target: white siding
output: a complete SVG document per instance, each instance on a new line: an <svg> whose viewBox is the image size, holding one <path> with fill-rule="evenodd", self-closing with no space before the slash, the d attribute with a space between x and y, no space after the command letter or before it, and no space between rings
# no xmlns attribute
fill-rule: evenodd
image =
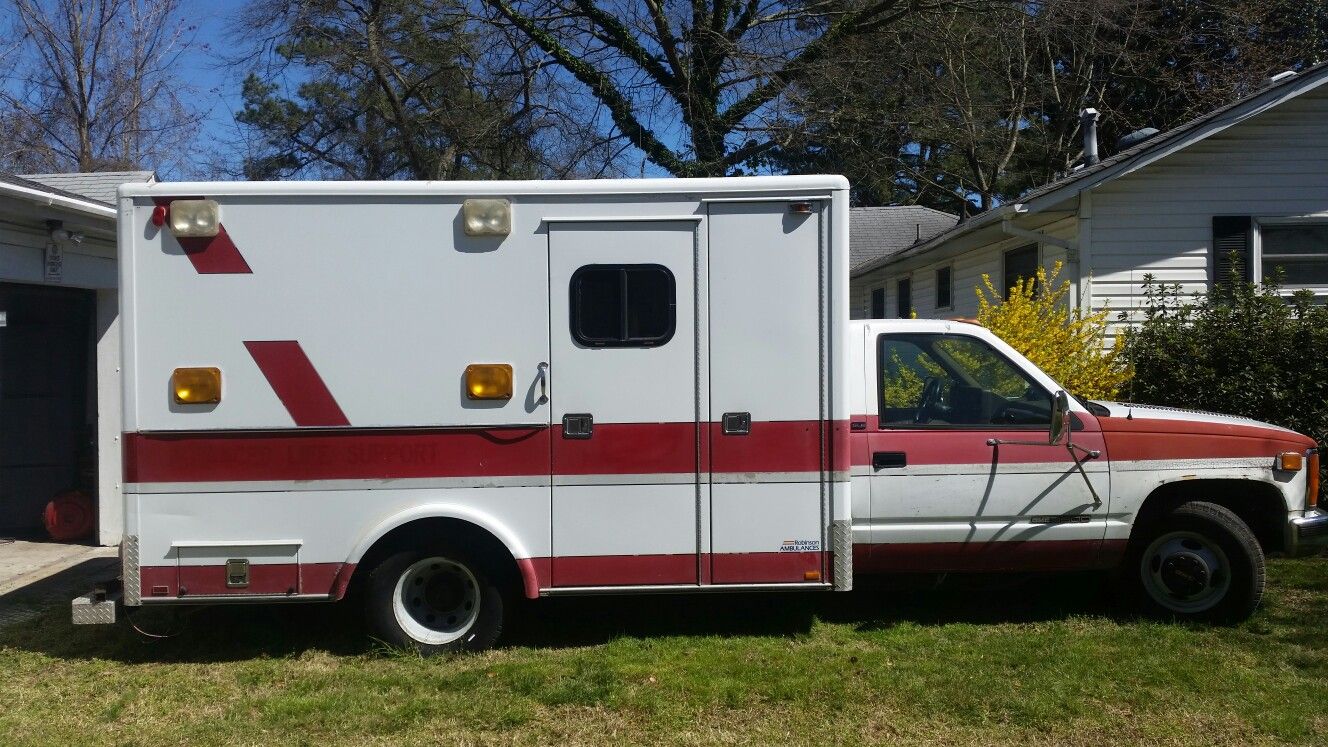
<svg viewBox="0 0 1328 747"><path fill-rule="evenodd" d="M1106 183L1092 191L1091 241L1093 269L1092 308L1108 308L1114 321L1118 312L1134 310L1141 305L1144 276L1151 273L1159 282L1180 283L1186 292L1203 293L1208 289L1213 258L1210 250L1213 215L1251 215L1257 217L1328 216L1328 104L1328 95L1321 87L1124 177Z"/></svg>
<svg viewBox="0 0 1328 747"><path fill-rule="evenodd" d="M48 229L41 225L13 219L5 215L0 215L0 281L40 284L44 283L44 265L45 247L48 241ZM115 288L118 282L114 243L89 236L81 244L64 246L64 274L63 285L71 287L92 288Z"/></svg>
<svg viewBox="0 0 1328 747"><path fill-rule="evenodd" d="M1084 202L1083 223L1070 217L1042 230L1050 235L1079 241L1084 252L1083 287L1092 311L1107 309L1114 329L1121 312L1131 313L1141 306L1145 275L1152 275L1158 282L1179 283L1186 294L1207 292L1213 261L1210 250L1213 215L1248 215L1257 218L1328 217L1328 91L1321 87L1129 174L1095 188ZM1022 239L1013 238L972 249L954 259L954 309L936 311L931 287L938 262L908 269L914 276L914 305L920 317L973 316L977 306L974 291L985 272L997 282L1002 272L1001 252L1027 243ZM903 262L854 280L854 311L866 313L871 286L900 274ZM1065 250L1045 243L1040 250L1043 267L1068 258ZM1072 301L1078 303L1080 268L1068 264L1062 276L1073 281ZM890 282L888 311L894 311L894 287Z"/></svg>
<svg viewBox="0 0 1328 747"><path fill-rule="evenodd" d="M912 280L912 305L919 318L975 317L978 309L977 289L984 287L982 276L987 274L998 290L1002 284L1004 252L1031 243L1026 239L1013 237L972 249L954 258L925 264L907 271ZM870 309L870 290L885 283L887 291L887 316L894 316L897 296L895 281L905 274L897 266L890 266L853 279L854 303L854 318L866 318ZM935 289L936 270L948 265L952 267L952 307L937 309ZM1077 231L1075 219L1063 220L1045 228L1044 232L1057 238L1074 239ZM1050 270L1056 261L1066 259L1066 250L1050 245L1042 245L1040 255L1043 266ZM1077 289L1077 267L1068 267L1062 270L1061 278L1070 280Z"/></svg>

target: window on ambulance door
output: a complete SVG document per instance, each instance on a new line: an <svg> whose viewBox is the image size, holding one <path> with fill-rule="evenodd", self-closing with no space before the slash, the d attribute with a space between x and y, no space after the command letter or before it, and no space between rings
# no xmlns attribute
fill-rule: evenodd
<svg viewBox="0 0 1328 747"><path fill-rule="evenodd" d="M579 268L570 279L570 324L572 336L579 344L590 347L656 347L667 343L674 333L676 321L676 286L674 276L666 267L652 264L634 265L589 265Z"/></svg>
<svg viewBox="0 0 1328 747"><path fill-rule="evenodd" d="M982 340L968 335L938 334L884 334L878 338L878 359L880 403L880 423L882 428L1010 427L1029 426L1047 427L1050 423L1051 397L1046 391L1000 353Z"/></svg>

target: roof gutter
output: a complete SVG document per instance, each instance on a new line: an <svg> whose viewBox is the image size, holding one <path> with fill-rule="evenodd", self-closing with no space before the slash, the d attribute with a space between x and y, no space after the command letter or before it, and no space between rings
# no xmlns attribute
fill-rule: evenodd
<svg viewBox="0 0 1328 747"><path fill-rule="evenodd" d="M0 193L28 201L46 207L57 207L97 217L115 221L118 212L115 207L53 194L35 189L0 181Z"/></svg>

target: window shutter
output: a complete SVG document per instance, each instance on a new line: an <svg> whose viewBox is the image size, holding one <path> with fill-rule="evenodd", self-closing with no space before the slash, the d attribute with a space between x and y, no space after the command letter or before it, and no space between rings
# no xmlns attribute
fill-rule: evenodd
<svg viewBox="0 0 1328 747"><path fill-rule="evenodd" d="M871 318L876 319L883 319L886 315L886 291L883 287L872 290L871 295Z"/></svg>
<svg viewBox="0 0 1328 747"><path fill-rule="evenodd" d="M913 307L911 300L911 278L904 278L897 281L897 317L902 318L911 318Z"/></svg>
<svg viewBox="0 0 1328 747"><path fill-rule="evenodd" d="M1251 282L1253 277L1252 258L1252 218L1248 216L1214 216L1212 220L1213 234L1212 248L1213 254L1213 286L1228 282ZM1237 262L1233 264L1233 251Z"/></svg>

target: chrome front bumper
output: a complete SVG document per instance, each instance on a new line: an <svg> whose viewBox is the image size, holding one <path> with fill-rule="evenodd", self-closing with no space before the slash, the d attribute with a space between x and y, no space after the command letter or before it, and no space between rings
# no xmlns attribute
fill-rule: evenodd
<svg viewBox="0 0 1328 747"><path fill-rule="evenodd" d="M1328 512L1317 508L1305 512L1302 516L1291 518L1287 523L1285 545L1287 555L1293 557L1312 554L1328 546Z"/></svg>

